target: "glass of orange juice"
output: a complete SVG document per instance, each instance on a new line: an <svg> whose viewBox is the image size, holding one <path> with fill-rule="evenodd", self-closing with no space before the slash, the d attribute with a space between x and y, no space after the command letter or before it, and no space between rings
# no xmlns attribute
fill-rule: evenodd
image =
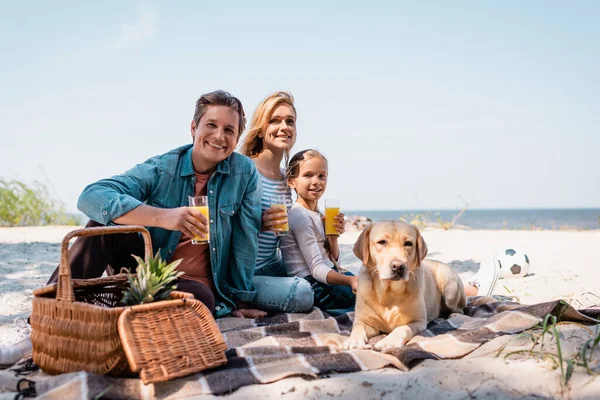
<svg viewBox="0 0 600 400"><path fill-rule="evenodd" d="M274 233L278 236L284 235L289 233L289 224L287 218L287 212L286 199L284 195L275 195L270 197L270 207L283 210L286 214L285 218L286 222L278 225L274 225L274 228L280 229L280 231Z"/></svg>
<svg viewBox="0 0 600 400"><path fill-rule="evenodd" d="M208 196L190 196L188 199L189 206L199 210L205 217L207 221L207 230L210 228L208 223L209 219ZM209 243L209 231L207 233L199 236L195 236L192 240L192 244L205 244Z"/></svg>
<svg viewBox="0 0 600 400"><path fill-rule="evenodd" d="M340 213L340 201L333 199L325 199L325 234L328 236L339 236L339 232L337 230L335 226L335 216Z"/></svg>

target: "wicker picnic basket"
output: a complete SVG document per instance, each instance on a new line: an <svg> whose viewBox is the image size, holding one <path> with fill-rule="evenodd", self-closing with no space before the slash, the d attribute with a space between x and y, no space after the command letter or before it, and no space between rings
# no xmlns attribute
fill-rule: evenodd
<svg viewBox="0 0 600 400"><path fill-rule="evenodd" d="M34 291L31 317L33 353L33 361L47 373L56 374L85 370L92 373L116 376L132 376L141 369L144 383L163 381L226 363L225 342L209 310L200 302L187 293L171 292L171 300L130 307L123 307L121 301L124 291L128 288L127 275L123 274L101 278L77 280L72 279L68 259L68 243L73 238L106 234L141 233L144 240L146 262L152 255L152 247L149 233L144 227L132 226L81 228L68 233L62 242L58 282ZM119 335L120 328L125 332Z"/></svg>
<svg viewBox="0 0 600 400"><path fill-rule="evenodd" d="M227 363L225 352L227 346L210 311L202 302L193 299L184 298L176 300L171 300L129 307L118 317L119 332L128 361L133 371L140 372L140 377L145 384L165 381L215 367ZM173 319L185 323L172 323Z"/></svg>

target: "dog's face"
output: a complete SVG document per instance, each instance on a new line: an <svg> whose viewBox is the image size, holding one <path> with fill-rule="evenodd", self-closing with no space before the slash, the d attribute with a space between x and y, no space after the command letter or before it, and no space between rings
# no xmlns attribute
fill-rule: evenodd
<svg viewBox="0 0 600 400"><path fill-rule="evenodd" d="M427 253L427 247L418 229L414 226L403 221L380 221L366 227L359 237L354 246L354 254L361 259L373 277L377 277L382 280L408 280L410 273L420 267L420 263L425 257Z"/></svg>

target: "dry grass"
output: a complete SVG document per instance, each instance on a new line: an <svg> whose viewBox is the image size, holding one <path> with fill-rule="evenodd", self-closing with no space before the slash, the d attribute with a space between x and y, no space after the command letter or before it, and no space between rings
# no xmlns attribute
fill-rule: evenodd
<svg viewBox="0 0 600 400"><path fill-rule="evenodd" d="M595 377L600 374L599 365L593 366L592 364L594 352L600 343L600 324L596 326L595 331L584 325L573 322L559 322L560 317L548 314L539 325L514 337L515 339L528 338L531 340L531 347L527 349L515 350L504 354L505 360L517 355L525 355L543 361L550 363L550 369L560 369L560 383L561 391L564 396L567 392L569 387L569 382L571 378L575 367L582 367L590 376ZM575 354L566 354L561 343L562 334L559 332L558 325L576 325L589 333L590 337L579 348ZM550 336L550 340L554 342L554 350L548 350L548 346L544 347L544 340L547 334ZM496 357L500 356L503 353L510 342L507 342L497 350Z"/></svg>

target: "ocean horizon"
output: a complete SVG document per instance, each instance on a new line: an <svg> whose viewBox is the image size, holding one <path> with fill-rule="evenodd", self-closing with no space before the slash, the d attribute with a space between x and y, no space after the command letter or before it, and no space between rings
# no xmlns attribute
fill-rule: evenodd
<svg viewBox="0 0 600 400"><path fill-rule="evenodd" d="M456 222L456 225L464 226L474 229L489 229L493 230L506 229L545 229L552 230L565 229L588 230L600 229L600 208L557 208L555 209L467 209ZM342 210L348 219L354 216L364 216L374 221L404 219L410 221L416 218L425 220L432 223L441 222L449 222L462 211L457 209L452 210L446 209L430 210Z"/></svg>
<svg viewBox="0 0 600 400"><path fill-rule="evenodd" d="M456 226L464 226L474 229L488 229L492 230L513 229L535 229L558 230L562 229L583 230L593 230L600 229L600 208L557 208L551 209L547 208L541 209L528 208L524 209L467 209L456 222ZM434 224L438 222L450 222L461 211L457 209L385 210L348 210L341 208L348 219L354 216L363 216L368 218L372 221L404 219L410 221L416 218L420 218ZM83 225L89 220L85 215L78 211L68 214L74 217Z"/></svg>

